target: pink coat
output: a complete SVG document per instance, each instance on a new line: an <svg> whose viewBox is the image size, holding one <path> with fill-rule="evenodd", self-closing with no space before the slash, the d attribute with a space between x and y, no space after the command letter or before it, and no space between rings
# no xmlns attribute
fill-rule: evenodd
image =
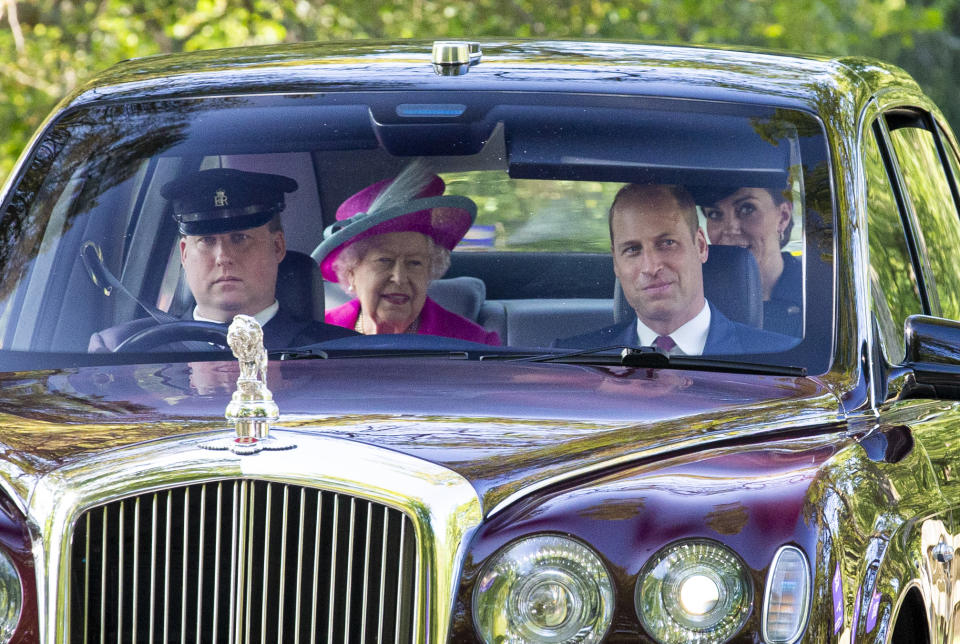
<svg viewBox="0 0 960 644"><path fill-rule="evenodd" d="M427 297L421 312L418 334L433 335L456 338L489 345L498 346L502 343L498 335L495 331L488 332L479 325L463 317L445 309ZM356 324L360 308L359 300L355 299L326 312L325 319L327 323L353 329Z"/></svg>

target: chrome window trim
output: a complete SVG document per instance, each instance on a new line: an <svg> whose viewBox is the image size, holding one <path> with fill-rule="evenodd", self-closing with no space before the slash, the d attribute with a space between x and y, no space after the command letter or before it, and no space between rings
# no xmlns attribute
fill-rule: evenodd
<svg viewBox="0 0 960 644"><path fill-rule="evenodd" d="M295 450L264 452L248 457L198 447L211 439L209 434L155 441L110 452L54 472L42 478L29 504L29 514L36 519L41 538L33 545L36 564L39 621L43 642L65 642L70 622L69 587L71 545L75 520L88 509L135 495L187 484L230 479L258 480L299 485L352 495L386 505L407 514L415 528L418 548L417 597L414 641L444 642L449 634L454 598L469 536L482 521L480 500L471 484L457 473L424 460L374 446L300 431L279 430L273 433L298 444Z"/></svg>
<svg viewBox="0 0 960 644"><path fill-rule="evenodd" d="M856 136L854 141L855 163L851 170L853 176L852 189L854 201L853 216L858 230L863 232L858 235L854 258L851 264L855 272L864 284L870 284L870 267L869 234L867 199L867 179L862 152L865 146L873 143L879 147L881 143L874 138L873 124L880 114L879 105L875 97L871 97L863 106L858 116ZM873 385L868 390L868 404L874 415L882 402L877 395L878 375L874 361L869 361L867 367L867 376ZM860 323L857 330L866 345L867 355L875 355L875 348L878 344L882 349L882 338L874 336L872 325ZM862 320L870 320L872 313L872 294L869 288L862 288L856 293L857 301L857 310L863 314Z"/></svg>

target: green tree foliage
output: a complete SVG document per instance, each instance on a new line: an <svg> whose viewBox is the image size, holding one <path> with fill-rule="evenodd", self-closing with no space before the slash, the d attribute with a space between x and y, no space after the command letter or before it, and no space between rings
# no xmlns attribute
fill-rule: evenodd
<svg viewBox="0 0 960 644"><path fill-rule="evenodd" d="M6 175L30 136L56 102L96 71L125 58L163 53L255 44L360 38L451 38L501 36L544 38L602 38L759 46L813 53L874 55L904 65L948 112L953 123L960 121L960 100L955 97L953 71L960 62L960 0L927 0L910 4L903 0L815 0L807 4L783 0L635 0L626 3L602 0L392 0L357 0L339 3L309 0L0 0L0 126L5 134L0 142L0 176Z"/></svg>

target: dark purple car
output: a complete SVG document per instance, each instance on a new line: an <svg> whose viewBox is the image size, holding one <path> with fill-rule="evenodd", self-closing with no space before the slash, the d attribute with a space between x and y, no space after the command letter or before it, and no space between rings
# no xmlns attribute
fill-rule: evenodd
<svg viewBox="0 0 960 644"><path fill-rule="evenodd" d="M164 56L121 62L66 98L39 132L0 194L0 642L470 642L501 643L948 642L960 637L960 567L951 564L960 541L960 220L958 143L939 111L903 71L876 61L630 44L525 42L292 45ZM208 304L235 306L265 274L268 302L255 316L239 349ZM638 205L648 225L623 240L616 208L666 191L689 227L690 238L648 230L672 224L673 210ZM669 347L651 335L682 291L705 317ZM201 277L213 246L244 248L228 261L266 267Z"/></svg>

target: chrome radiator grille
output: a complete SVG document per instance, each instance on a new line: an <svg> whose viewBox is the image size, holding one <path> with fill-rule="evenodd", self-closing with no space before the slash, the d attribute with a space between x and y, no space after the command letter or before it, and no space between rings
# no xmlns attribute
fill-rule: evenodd
<svg viewBox="0 0 960 644"><path fill-rule="evenodd" d="M83 642L411 642L415 632L417 558L413 525L404 514L379 504L341 494L296 486L256 481L225 481L171 489L131 498L87 511L76 524L72 546L70 593L70 642Z"/></svg>

